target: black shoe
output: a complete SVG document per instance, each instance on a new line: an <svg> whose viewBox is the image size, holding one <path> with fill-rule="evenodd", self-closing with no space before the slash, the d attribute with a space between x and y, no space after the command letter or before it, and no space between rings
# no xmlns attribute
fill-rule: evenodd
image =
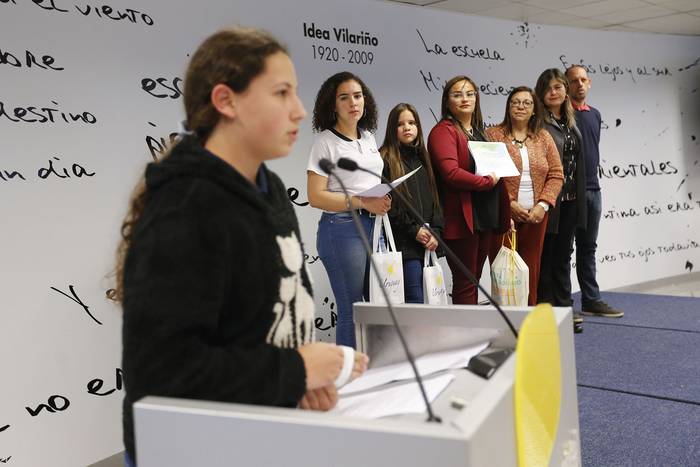
<svg viewBox="0 0 700 467"><path fill-rule="evenodd" d="M583 332L583 327L582 323L578 323L574 322L573 326L573 330L574 334L578 334Z"/></svg>
<svg viewBox="0 0 700 467"><path fill-rule="evenodd" d="M575 325L578 324L580 325L581 324L584 322L583 318L581 314L577 312L573 312L573 318L572 318Z"/></svg>
<svg viewBox="0 0 700 467"><path fill-rule="evenodd" d="M613 318L619 318L623 316L624 312L620 310L617 310L611 307L606 303L602 301L598 301L587 305L583 305L581 313L585 315Z"/></svg>

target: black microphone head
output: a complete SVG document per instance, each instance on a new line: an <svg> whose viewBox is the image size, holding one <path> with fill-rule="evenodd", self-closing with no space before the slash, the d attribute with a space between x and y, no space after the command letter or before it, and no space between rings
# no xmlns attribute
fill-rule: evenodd
<svg viewBox="0 0 700 467"><path fill-rule="evenodd" d="M354 171L358 169L358 164L354 160L347 158L343 158L338 159L337 166L340 168L349 171Z"/></svg>
<svg viewBox="0 0 700 467"><path fill-rule="evenodd" d="M319 165L322 170L327 174L331 174L335 166L329 159L325 158L324 158L319 161Z"/></svg>

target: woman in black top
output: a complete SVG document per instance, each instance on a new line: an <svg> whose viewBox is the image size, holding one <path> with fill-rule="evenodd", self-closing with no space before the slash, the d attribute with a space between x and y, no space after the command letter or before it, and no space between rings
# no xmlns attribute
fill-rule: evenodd
<svg viewBox="0 0 700 467"><path fill-rule="evenodd" d="M544 127L553 137L561 158L565 178L558 202L550 211L543 252L538 293L538 301L550 303L555 306L572 306L571 291L571 255L573 251L573 241L576 228L586 228L585 177L585 166L583 158L581 134L576 126L574 111L568 96L568 81L563 73L558 68L546 69L539 77L535 89L536 95L545 104Z"/></svg>
<svg viewBox="0 0 700 467"><path fill-rule="evenodd" d="M431 163L425 146L421 124L417 111L411 104L401 103L394 107L389 114L384 142L380 149L380 153L384 161L384 177L394 180L418 168L422 168L397 188L412 204L434 231L442 236L443 218ZM388 214L391 222L397 249L402 252L405 296L406 303L424 303L422 271L425 250L434 251L439 247L437 241L423 225L412 216L400 199L396 197Z"/></svg>

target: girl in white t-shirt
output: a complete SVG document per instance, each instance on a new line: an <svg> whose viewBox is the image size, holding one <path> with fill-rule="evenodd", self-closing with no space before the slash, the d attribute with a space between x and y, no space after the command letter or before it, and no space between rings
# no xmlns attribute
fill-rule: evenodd
<svg viewBox="0 0 700 467"><path fill-rule="evenodd" d="M336 303L338 316L336 331L336 344L356 347L352 303L362 300L367 268L367 256L349 210L357 210L366 234L371 239L375 215L384 215L391 208L391 199L387 196L377 198L358 196L364 191L379 183L379 177L357 170L352 172L337 168L333 173L342 179L349 196L344 194L336 178L327 174L320 166L323 159L335 165L340 158L347 158L356 162L359 166L381 175L383 165L373 134L377 125L377 115L376 104L370 91L360 78L349 72L341 72L332 76L325 81L318 92L314 107L312 124L314 131L318 133L311 150L307 172L307 188L310 205L324 211L319 222L317 237L317 251L327 272Z"/></svg>

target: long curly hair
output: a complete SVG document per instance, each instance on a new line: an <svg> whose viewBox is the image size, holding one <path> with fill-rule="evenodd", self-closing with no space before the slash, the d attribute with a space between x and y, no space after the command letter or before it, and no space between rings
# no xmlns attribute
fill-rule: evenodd
<svg viewBox="0 0 700 467"><path fill-rule="evenodd" d="M325 80L317 94L313 110L312 125L313 131L320 132L332 128L336 125L337 118L335 113L336 97L337 90L340 85L348 81L356 81L361 87L364 98L364 113L358 122L358 128L372 133L376 131L378 115L376 102L371 92L364 82L356 75L350 72L345 71L337 73Z"/></svg>

